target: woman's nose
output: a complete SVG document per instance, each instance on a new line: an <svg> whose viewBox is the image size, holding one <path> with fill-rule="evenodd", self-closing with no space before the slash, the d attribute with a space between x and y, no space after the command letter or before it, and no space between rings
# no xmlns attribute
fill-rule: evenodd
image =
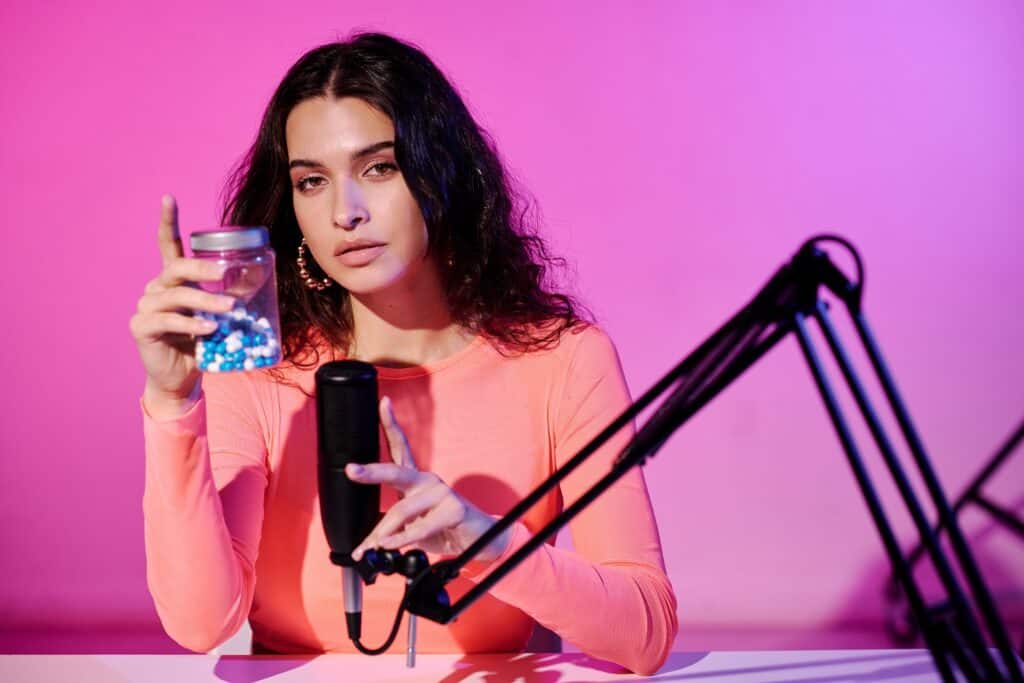
<svg viewBox="0 0 1024 683"><path fill-rule="evenodd" d="M354 181L350 180L338 184L333 221L336 226L348 230L352 230L360 224L369 220L369 214L362 193Z"/></svg>

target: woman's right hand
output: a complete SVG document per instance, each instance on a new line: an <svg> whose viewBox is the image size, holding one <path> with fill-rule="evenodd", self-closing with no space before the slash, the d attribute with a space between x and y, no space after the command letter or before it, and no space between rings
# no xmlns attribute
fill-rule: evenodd
<svg viewBox="0 0 1024 683"><path fill-rule="evenodd" d="M199 399L200 375L194 354L195 336L209 334L216 328L216 323L191 316L193 311L223 313L230 311L234 303L232 297L213 294L185 284L189 282L218 281L222 276L221 266L211 261L184 257L177 221L177 207L174 198L166 194L162 200L161 220L158 231L158 243L163 262L163 271L147 284L129 325L147 376L143 399L147 411L154 417L173 417L184 413Z"/></svg>

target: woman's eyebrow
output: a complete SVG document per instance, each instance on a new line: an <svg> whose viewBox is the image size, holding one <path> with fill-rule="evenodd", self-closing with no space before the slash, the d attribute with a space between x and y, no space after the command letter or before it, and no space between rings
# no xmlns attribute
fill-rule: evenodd
<svg viewBox="0 0 1024 683"><path fill-rule="evenodd" d="M352 156L353 161L358 160L376 153L384 149L394 148L394 140L386 140L374 143L355 152ZM323 167L323 163L319 161L306 159L294 159L289 162L289 169L300 167L308 167L310 168Z"/></svg>

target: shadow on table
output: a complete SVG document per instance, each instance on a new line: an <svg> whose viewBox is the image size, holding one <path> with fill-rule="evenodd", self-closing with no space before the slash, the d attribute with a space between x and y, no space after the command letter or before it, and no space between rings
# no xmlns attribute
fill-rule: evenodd
<svg viewBox="0 0 1024 683"><path fill-rule="evenodd" d="M532 653L513 656L503 655L467 655L454 664L454 670L437 683L458 683L462 681L480 681L484 683L511 683L524 680L533 683L555 683L560 680L561 674L556 667L567 664L605 674L612 673L629 673L621 666L575 653ZM691 665L706 657L708 652L692 653L672 653L658 672L663 673L679 670ZM574 680L578 680L578 672L574 672Z"/></svg>
<svg viewBox="0 0 1024 683"><path fill-rule="evenodd" d="M621 666L575 653L530 653L511 656L507 654L482 654L466 655L454 663L452 672L440 679L437 683L458 683L462 681L479 681L483 683L510 683L524 680L533 683L556 683L562 677L557 667L566 664L604 674L629 673ZM228 683L256 683L299 668L316 658L309 655L276 655L270 656L224 655L218 659L213 672L217 678ZM679 670L697 663L707 656L706 652L672 653L659 671L660 674ZM579 680L577 670L574 674L574 680Z"/></svg>
<svg viewBox="0 0 1024 683"><path fill-rule="evenodd" d="M837 656L833 653L825 654L818 660L745 667L734 667L688 673L658 679L670 681L698 681L705 678L723 678L748 677L757 674L756 680L766 683L798 680L802 683L833 683L857 681L871 682L931 673L937 676L930 654L926 651L909 651L905 652L889 652L869 655ZM878 665L870 669L862 665L857 673L837 672L814 677L802 677L795 679L786 676L787 671L790 675L796 670L848 664L867 664L875 661ZM767 677L771 674L779 674L779 677Z"/></svg>
<svg viewBox="0 0 1024 683"><path fill-rule="evenodd" d="M212 671L217 678L228 683L255 683L298 668L312 661L315 657L308 655L283 655L261 656L239 655L221 655Z"/></svg>

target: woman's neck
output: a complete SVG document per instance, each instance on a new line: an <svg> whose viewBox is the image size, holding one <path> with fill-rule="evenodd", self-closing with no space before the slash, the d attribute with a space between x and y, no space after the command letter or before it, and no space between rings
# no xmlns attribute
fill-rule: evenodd
<svg viewBox="0 0 1024 683"><path fill-rule="evenodd" d="M454 321L448 308L438 277L418 277L414 286L400 284L384 292L376 292L370 295L350 295L353 327L352 342L348 353L348 357L387 367L403 367L423 365L443 359L465 347L473 338L473 333L464 329Z"/></svg>

